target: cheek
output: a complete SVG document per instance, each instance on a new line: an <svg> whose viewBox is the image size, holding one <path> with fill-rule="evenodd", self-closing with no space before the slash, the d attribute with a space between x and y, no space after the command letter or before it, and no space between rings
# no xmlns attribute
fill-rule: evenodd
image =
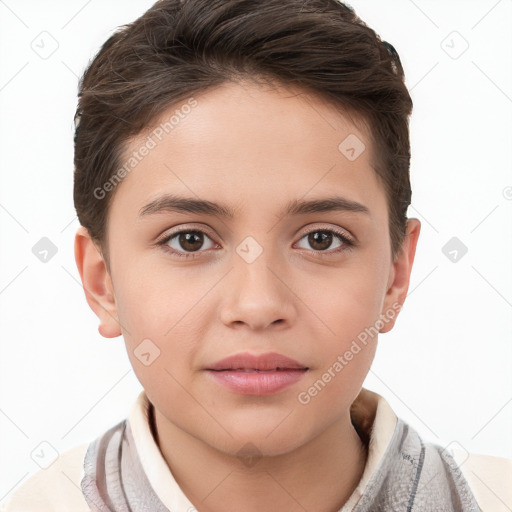
<svg viewBox="0 0 512 512"><path fill-rule="evenodd" d="M334 421L341 411L348 408L359 392L371 366L377 348L379 309L382 299L381 293L375 285L375 276L369 272L363 273L353 272L340 277L338 281L330 284L330 291L319 295L315 303L315 308L323 322L321 334L315 339L318 356L314 371L301 388L302 395L297 397L299 403L313 405L308 411L321 410L326 419Z"/></svg>
<svg viewBox="0 0 512 512"><path fill-rule="evenodd" d="M143 279L137 278L137 273L133 272L119 288L117 304L119 319L122 326L127 352L136 373L142 382L146 373L150 372L149 379L170 379L169 371L181 380L185 379L185 369L194 365L204 337L205 326L211 324L211 312L208 308L208 302L204 300L204 296L213 285L205 280L192 284L186 277L173 275L163 279L160 272L146 272ZM143 363L153 361L149 367Z"/></svg>
<svg viewBox="0 0 512 512"><path fill-rule="evenodd" d="M339 294L336 301L326 302L322 307L324 323L328 327L317 340L322 355L318 362L317 375L329 371L324 380L330 382L330 377L337 376L331 380L345 388L348 382L358 382L360 374L366 376L375 352L378 333L379 310L369 307L373 300L372 296L358 296L357 300L346 290L344 294ZM330 388L336 388L335 384Z"/></svg>
<svg viewBox="0 0 512 512"><path fill-rule="evenodd" d="M155 265L150 268L130 269L123 274L123 281L116 292L117 310L120 318L129 333L127 337L132 338L132 342L136 342L135 337L146 336L152 336L165 339L171 335L172 329L180 323L180 319L186 318L187 313L198 299L194 297L201 291L186 285L182 277L171 275L164 276Z"/></svg>
<svg viewBox="0 0 512 512"><path fill-rule="evenodd" d="M332 273L330 277L309 294L308 303L314 305L310 308L324 323L326 337L335 337L346 342L350 338L357 336L360 331L375 324L379 317L385 293L385 284L387 280L387 275L383 275L384 269L382 263L375 261L372 266L362 262Z"/></svg>

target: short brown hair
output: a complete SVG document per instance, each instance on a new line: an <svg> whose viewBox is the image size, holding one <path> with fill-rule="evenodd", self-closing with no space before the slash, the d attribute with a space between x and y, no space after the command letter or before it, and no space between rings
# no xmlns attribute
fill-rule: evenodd
<svg viewBox="0 0 512 512"><path fill-rule="evenodd" d="M396 256L404 240L408 206L411 202L409 120L412 109L412 101L404 82L404 72L398 55L392 45L383 40L356 15L352 8L337 0L160 0L134 22L122 26L105 42L80 79L74 143L74 201L79 221L99 245L109 268L107 229L108 212L115 190L110 190L99 200L95 192L112 177L120 165L129 138L137 135L170 107L200 91L231 81L256 78L300 88L324 98L343 112L352 113L368 127L375 158L372 165L385 190L388 207L392 258Z"/></svg>

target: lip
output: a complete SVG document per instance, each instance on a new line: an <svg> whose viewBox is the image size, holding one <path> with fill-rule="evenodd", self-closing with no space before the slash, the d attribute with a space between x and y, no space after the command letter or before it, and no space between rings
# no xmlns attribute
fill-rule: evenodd
<svg viewBox="0 0 512 512"><path fill-rule="evenodd" d="M275 352L262 353L264 354L255 355L248 353L241 353L230 356L219 361L206 369L211 370L220 371L227 370L252 370L269 371L278 369L283 370L307 369L307 366L297 361Z"/></svg>
<svg viewBox="0 0 512 512"><path fill-rule="evenodd" d="M300 380L309 369L306 365L278 353L272 352L258 355L246 353L236 354L221 360L206 369L209 375L218 383L239 394L262 396L276 393L292 385Z"/></svg>

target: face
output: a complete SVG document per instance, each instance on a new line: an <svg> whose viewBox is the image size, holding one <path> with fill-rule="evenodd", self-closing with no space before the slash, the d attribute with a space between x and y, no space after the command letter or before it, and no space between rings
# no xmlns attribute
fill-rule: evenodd
<svg viewBox="0 0 512 512"><path fill-rule="evenodd" d="M164 123L178 110L171 131L151 128L130 141L126 159L144 145L152 147L116 188L108 223L111 274L106 281L111 293L96 297L105 306L97 309L105 336L123 335L130 361L155 410L159 426L179 429L224 452L235 454L248 442L266 454L285 453L304 444L349 414L349 408L360 390L375 355L377 332L391 329L406 292L414 249L396 262L392 262L385 193L371 166L372 148L366 133L324 101L292 89L275 89L250 83L229 83L194 96L195 101L174 106L158 121ZM174 202L161 199L172 194Z"/></svg>

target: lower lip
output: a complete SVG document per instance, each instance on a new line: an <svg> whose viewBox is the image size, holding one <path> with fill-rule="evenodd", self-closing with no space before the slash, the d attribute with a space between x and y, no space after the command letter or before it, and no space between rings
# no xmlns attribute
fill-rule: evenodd
<svg viewBox="0 0 512 512"><path fill-rule="evenodd" d="M261 396L268 395L278 392L292 385L300 380L308 370L304 369L291 369L289 370L280 370L269 372L248 372L224 370L225 371L217 371L209 370L209 374L219 383L233 391L242 394Z"/></svg>

